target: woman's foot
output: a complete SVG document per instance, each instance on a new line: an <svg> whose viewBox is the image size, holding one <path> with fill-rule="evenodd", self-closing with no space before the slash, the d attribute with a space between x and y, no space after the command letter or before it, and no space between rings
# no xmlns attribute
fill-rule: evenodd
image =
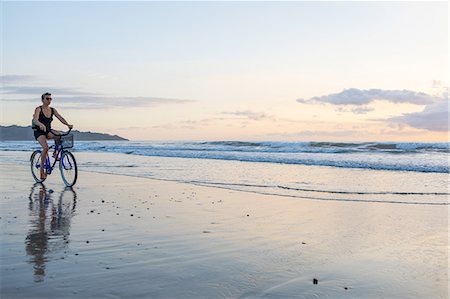
<svg viewBox="0 0 450 299"><path fill-rule="evenodd" d="M46 179L46 173L45 172L41 172L40 174L40 178L42 181Z"/></svg>

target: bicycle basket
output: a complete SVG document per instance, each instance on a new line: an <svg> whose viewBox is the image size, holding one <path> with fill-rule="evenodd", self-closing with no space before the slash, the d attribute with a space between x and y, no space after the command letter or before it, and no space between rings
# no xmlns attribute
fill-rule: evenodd
<svg viewBox="0 0 450 299"><path fill-rule="evenodd" d="M63 148L72 148L74 143L73 142L73 134L68 134L70 135L62 136L61 135L60 141L57 143Z"/></svg>

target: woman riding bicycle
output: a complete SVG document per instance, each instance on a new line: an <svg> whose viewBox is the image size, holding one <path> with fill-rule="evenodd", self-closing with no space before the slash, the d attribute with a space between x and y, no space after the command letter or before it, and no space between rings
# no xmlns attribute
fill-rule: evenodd
<svg viewBox="0 0 450 299"><path fill-rule="evenodd" d="M42 145L41 165L44 165L47 155L49 147L46 139L55 139L56 135L51 132L52 131L58 134L59 132L51 129L51 123L53 120L53 114L64 124L70 129L72 129L74 125L69 124L57 111L55 108L49 107L52 100L51 94L47 92L47 93L42 94L41 99L43 103L41 106L36 107L33 118L33 127L35 139ZM41 178L43 181L46 177L45 169L41 166L40 171Z"/></svg>

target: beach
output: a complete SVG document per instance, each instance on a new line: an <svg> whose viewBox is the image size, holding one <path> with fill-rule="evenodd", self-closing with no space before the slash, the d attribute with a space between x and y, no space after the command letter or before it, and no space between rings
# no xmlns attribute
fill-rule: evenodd
<svg viewBox="0 0 450 299"><path fill-rule="evenodd" d="M450 249L449 219L450 215L449 7L448 1L0 1L2 41L0 147L0 299L235 299L239 298L306 299L450 299L449 255Z"/></svg>
<svg viewBox="0 0 450 299"><path fill-rule="evenodd" d="M1 152L1 298L338 298L448 298L448 204L442 201L442 192L436 192L441 199L427 203L413 199L411 204L395 200L381 201L315 199L294 197L289 194L273 195L255 192L144 177L131 173L103 173L80 167L79 180L73 189L65 189L57 171L42 184L34 184L27 163L11 163L29 156L24 152ZM77 157L80 166L112 158L107 154L78 152ZM330 168L309 165L311 172L327 177ZM113 160L125 162L126 155L116 155ZM350 170L342 169L350 176L355 174ZM405 173L405 183L409 174Z"/></svg>

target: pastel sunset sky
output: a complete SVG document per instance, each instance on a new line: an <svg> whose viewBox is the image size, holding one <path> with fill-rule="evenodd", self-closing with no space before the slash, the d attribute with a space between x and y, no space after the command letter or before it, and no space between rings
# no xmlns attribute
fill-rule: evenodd
<svg viewBox="0 0 450 299"><path fill-rule="evenodd" d="M78 130L112 133L134 140L251 140L322 141L448 141L448 2L149 2L34 2L2 1L1 106L1 125L30 125L34 108L41 104L40 95L47 91L53 94L53 106ZM56 119L54 128L64 128Z"/></svg>

